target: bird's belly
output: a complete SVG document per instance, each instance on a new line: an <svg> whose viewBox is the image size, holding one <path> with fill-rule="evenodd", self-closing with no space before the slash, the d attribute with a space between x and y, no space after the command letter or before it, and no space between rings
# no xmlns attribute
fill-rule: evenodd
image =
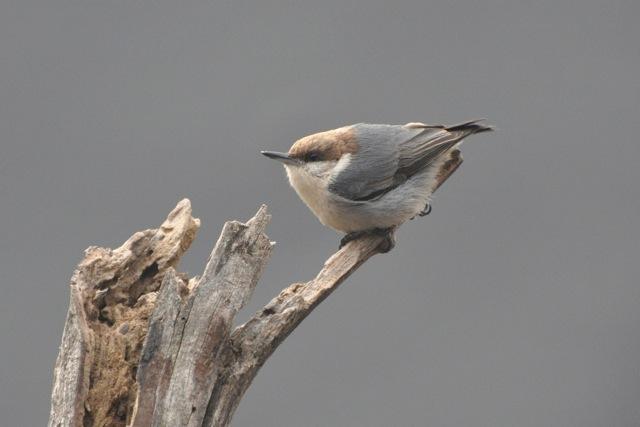
<svg viewBox="0 0 640 427"><path fill-rule="evenodd" d="M332 196L326 188L326 184L321 179L292 171L288 171L289 179L292 186L298 195L309 208L316 216L322 224L339 231L344 231L347 224L345 224L345 212L336 204Z"/></svg>

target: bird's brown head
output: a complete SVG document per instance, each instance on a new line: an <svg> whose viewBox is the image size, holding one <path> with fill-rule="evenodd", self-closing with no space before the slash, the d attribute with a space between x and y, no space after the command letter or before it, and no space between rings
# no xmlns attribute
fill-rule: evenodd
<svg viewBox="0 0 640 427"><path fill-rule="evenodd" d="M351 126L345 127L318 133L304 137L293 144L288 153L289 157L304 162L329 161L337 161L345 154L349 153L353 154L358 151L358 145L355 133Z"/></svg>

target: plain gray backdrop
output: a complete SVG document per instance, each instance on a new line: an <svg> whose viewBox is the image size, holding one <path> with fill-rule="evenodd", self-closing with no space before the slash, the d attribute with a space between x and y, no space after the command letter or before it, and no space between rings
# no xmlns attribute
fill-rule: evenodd
<svg viewBox="0 0 640 427"><path fill-rule="evenodd" d="M285 150L299 136L352 123L451 123L486 116L500 131L471 137L463 148L465 164L438 192L431 215L402 226L394 252L373 258L304 321L264 366L237 411L235 426L531 426L629 427L640 425L640 66L640 4L637 0L439 1L131 1L1 0L0 7L0 420L1 426L44 426L48 416L52 372L67 308L69 278L87 245L117 246L137 230L156 227L181 198L189 197L204 226L180 267L192 275L200 273L225 219L247 219L265 201L274 215L268 235L279 244L243 320L290 283L311 279L336 247L340 236L321 226L289 187L281 166L259 155L259 149Z"/></svg>

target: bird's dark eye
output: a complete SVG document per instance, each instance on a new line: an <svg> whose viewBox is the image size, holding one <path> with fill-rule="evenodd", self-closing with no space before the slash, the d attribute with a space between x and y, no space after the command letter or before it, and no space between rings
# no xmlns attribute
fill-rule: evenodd
<svg viewBox="0 0 640 427"><path fill-rule="evenodd" d="M311 162L320 160L320 156L318 152L312 151L307 154L306 159L307 161L311 161Z"/></svg>

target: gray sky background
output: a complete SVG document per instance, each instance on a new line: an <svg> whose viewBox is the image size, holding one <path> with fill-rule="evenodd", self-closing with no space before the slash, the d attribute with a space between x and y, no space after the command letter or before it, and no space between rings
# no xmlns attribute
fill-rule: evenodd
<svg viewBox="0 0 640 427"><path fill-rule="evenodd" d="M476 136L464 146L465 164L437 194L432 214L401 227L397 249L366 264L299 327L266 364L238 409L235 426L531 426L640 426L640 167L640 4L637 0L445 1L130 1L2 0L0 8L0 422L4 426L43 426L48 416L52 371L66 314L69 277L87 245L117 246L137 230L158 226L180 198L189 197L203 226L181 269L198 275L225 219L248 219L263 201L269 204L274 216L268 235L279 244L243 320L290 282L310 279L336 247L339 235L322 227L288 186L281 166L258 155L261 149L285 150L299 136L352 123L454 122L487 116L500 132Z"/></svg>

